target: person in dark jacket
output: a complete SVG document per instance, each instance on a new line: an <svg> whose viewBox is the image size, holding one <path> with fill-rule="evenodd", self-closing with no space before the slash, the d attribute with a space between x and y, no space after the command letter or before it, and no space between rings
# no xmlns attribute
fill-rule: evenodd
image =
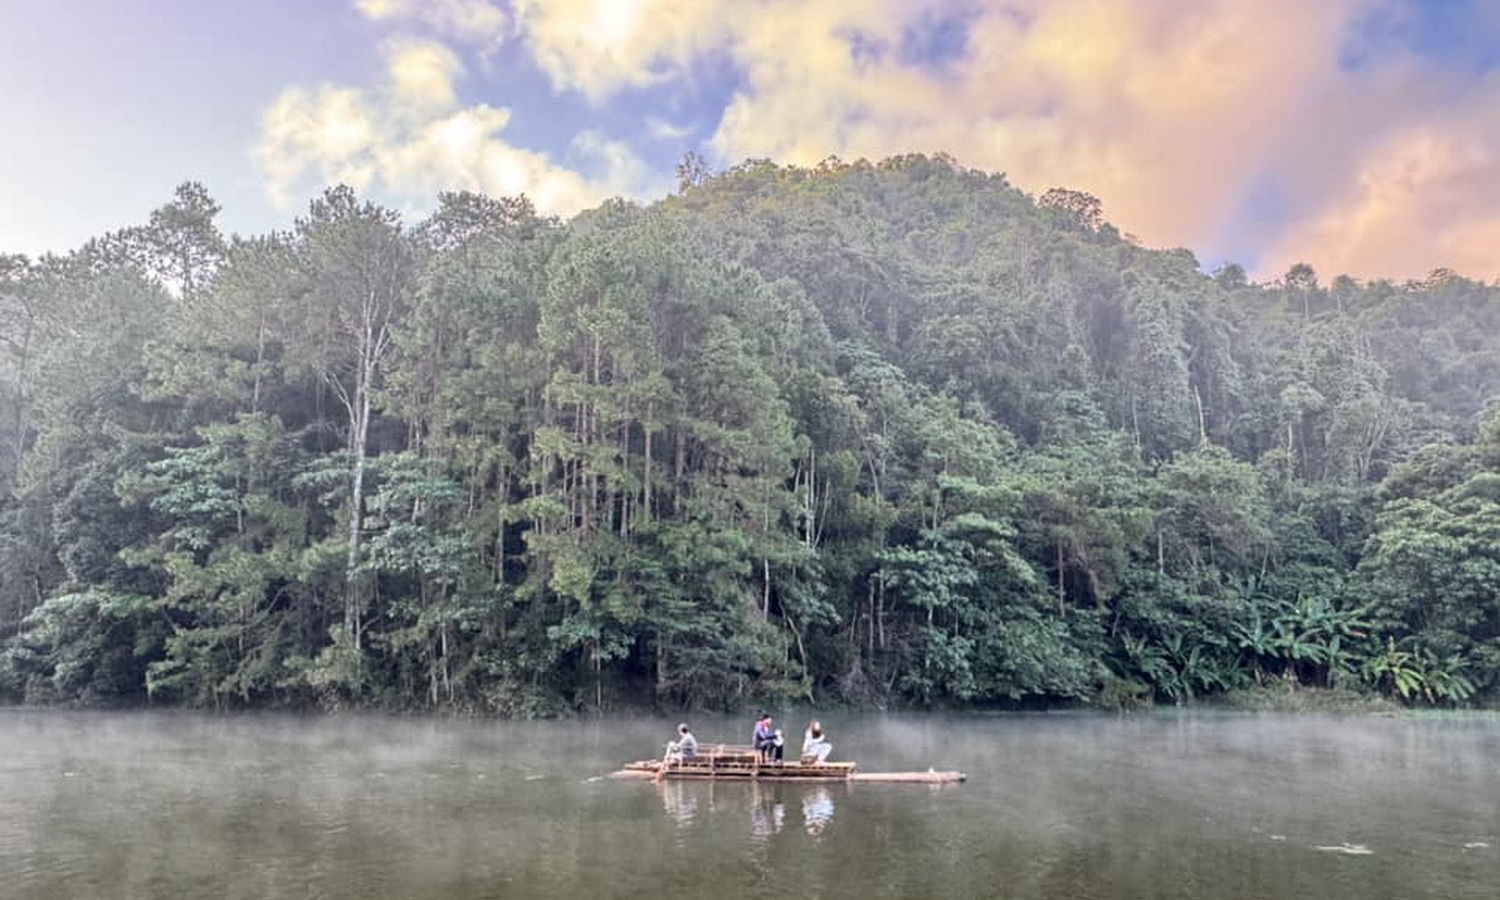
<svg viewBox="0 0 1500 900"><path fill-rule="evenodd" d="M773 727L773 717L768 713L762 712L754 731L752 741L754 749L760 753L763 762L780 762L784 755L784 742L778 739L777 733Z"/></svg>

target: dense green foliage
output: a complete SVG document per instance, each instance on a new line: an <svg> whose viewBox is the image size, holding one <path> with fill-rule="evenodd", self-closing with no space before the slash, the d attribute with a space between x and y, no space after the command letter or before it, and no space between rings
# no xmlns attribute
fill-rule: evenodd
<svg viewBox="0 0 1500 900"><path fill-rule="evenodd" d="M1205 276L1189 252L1147 250L1119 234L1088 195L1056 189L1034 201L998 177L915 156L805 170L758 162L685 180L680 194L648 208L613 202L566 223L537 215L527 202L450 193L416 226L342 188L328 190L287 233L226 240L215 227L216 203L189 183L145 225L105 236L67 257L0 260L0 692L31 702L447 707L526 715L631 705L731 707L770 697L859 704L1134 703L1191 698L1269 683L1365 689L1411 702L1456 703L1500 692L1500 415L1485 406L1500 390L1500 290L1439 271L1423 284L1319 282L1305 265L1271 285L1251 285L1236 266Z"/></svg>

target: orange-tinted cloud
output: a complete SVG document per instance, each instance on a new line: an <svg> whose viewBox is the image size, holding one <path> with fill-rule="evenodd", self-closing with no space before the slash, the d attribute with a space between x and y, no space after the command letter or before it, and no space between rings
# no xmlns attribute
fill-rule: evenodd
<svg viewBox="0 0 1500 900"><path fill-rule="evenodd" d="M945 71L922 71L890 56L875 64L859 64L842 36L849 26L834 2L789 38L769 20L746 27L738 51L749 75L749 87L733 100L714 139L723 156L766 156L805 164L828 154L875 157L911 150L948 150L968 165L1007 172L1017 184L1037 192L1061 184L1100 195L1110 217L1152 244L1197 244L1223 226L1270 149L1297 120L1308 88L1337 79L1333 46L1355 4L1336 1L1310 6L1298 0L1192 3L1153 0L1131 3L1037 0L980 16L968 25L968 55ZM900 19L878 32L887 42L901 40ZM1273 45L1277 53L1249 51Z"/></svg>
<svg viewBox="0 0 1500 900"><path fill-rule="evenodd" d="M1304 259L1324 274L1353 273L1366 277L1420 278L1439 266L1484 279L1500 276L1500 79L1491 78L1479 88L1473 102L1405 124L1350 163L1348 177L1339 181L1337 191L1281 234L1267 256L1267 269L1277 273Z"/></svg>
<svg viewBox="0 0 1500 900"><path fill-rule="evenodd" d="M1480 205L1441 200L1434 184L1469 180L1491 170L1472 135L1479 113L1433 117L1429 111L1453 92L1448 77L1413 57L1385 56L1353 72L1338 63L1363 18L1377 12L1396 21L1409 10L1405 0L1015 0L980 3L938 0L517 0L517 23L526 47L557 85L603 102L619 91L685 78L696 60L719 53L744 75L710 143L724 161L761 156L806 165L831 155L873 158L910 151L949 151L967 165L1006 172L1017 185L1036 193L1058 184L1096 193L1111 220L1150 243L1222 250L1228 233L1262 253L1261 275L1269 274L1291 251L1326 272L1416 274L1424 242L1413 241L1404 255L1377 248L1399 221L1423 222L1443 239L1429 250L1483 276L1500 271L1479 252L1491 230ZM918 66L897 51L911 33L947 16L962 17L967 47L958 59ZM1281 191L1277 221L1247 225L1236 220L1253 192L1268 179ZM1415 159L1426 159L1421 190L1374 186Z"/></svg>

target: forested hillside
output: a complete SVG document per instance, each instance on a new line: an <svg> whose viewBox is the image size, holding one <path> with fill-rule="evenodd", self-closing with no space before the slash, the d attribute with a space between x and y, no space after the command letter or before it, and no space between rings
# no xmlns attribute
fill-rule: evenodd
<svg viewBox="0 0 1500 900"><path fill-rule="evenodd" d="M143 225L101 237L68 257L0 260L0 693L28 702L431 707L530 715L625 707L730 707L770 698L885 706L1078 702L1113 706L1187 699L1259 685L1348 686L1418 703L1464 703L1500 693L1500 409L1500 290L1441 270L1421 284L1320 280L1304 265L1263 286L1232 265L1206 276L1190 252L1146 250L1114 227L1088 194L1053 189L1034 201L1000 176L965 170L945 158L913 156L803 170L754 161L716 176L685 160L680 194L647 208L613 202L566 222L538 215L526 201L448 193L430 219L412 223L339 187L324 193L287 232L228 240L215 228L216 203L190 183Z"/></svg>

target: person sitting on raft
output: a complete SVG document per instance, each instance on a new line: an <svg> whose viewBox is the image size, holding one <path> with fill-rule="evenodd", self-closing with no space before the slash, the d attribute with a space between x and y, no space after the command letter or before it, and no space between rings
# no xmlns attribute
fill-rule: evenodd
<svg viewBox="0 0 1500 900"><path fill-rule="evenodd" d="M820 764L824 763L831 752L831 743L825 738L822 728L821 723L815 720L809 726L804 736L804 741L801 752L801 759L803 763L814 762Z"/></svg>
<svg viewBox="0 0 1500 900"><path fill-rule="evenodd" d="M669 761L679 764L685 759L695 757L697 753L697 742L687 723L682 723L677 726L677 739L669 743L667 749Z"/></svg>
<svg viewBox="0 0 1500 900"><path fill-rule="evenodd" d="M784 754L784 749L781 742L777 740L777 734L772 727L773 717L768 713L762 712L754 730L752 741L754 749L761 754L763 762L781 761Z"/></svg>

